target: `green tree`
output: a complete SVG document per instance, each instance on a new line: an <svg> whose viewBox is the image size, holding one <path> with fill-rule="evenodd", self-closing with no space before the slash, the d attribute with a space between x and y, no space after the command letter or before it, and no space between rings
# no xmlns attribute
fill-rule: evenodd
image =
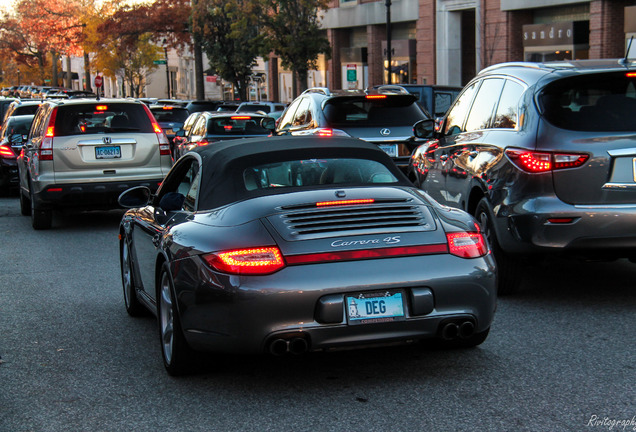
<svg viewBox="0 0 636 432"><path fill-rule="evenodd" d="M263 29L266 35L266 46L281 58L282 65L291 70L297 79L292 80L294 97L298 95L297 82L300 82L301 92L307 88L308 71L316 68L316 63L319 54L323 53L329 56L331 52L329 42L319 24L319 13L329 7L329 0L261 0L264 10L269 12L263 16Z"/></svg>
<svg viewBox="0 0 636 432"><path fill-rule="evenodd" d="M215 71L224 79L233 83L238 91L241 100L246 100L248 81L257 57L266 53L264 49L263 38L259 31L260 20L262 16L260 5L257 1L243 0L197 0L192 7L192 27L195 40L200 40L209 60L210 66Z"/></svg>

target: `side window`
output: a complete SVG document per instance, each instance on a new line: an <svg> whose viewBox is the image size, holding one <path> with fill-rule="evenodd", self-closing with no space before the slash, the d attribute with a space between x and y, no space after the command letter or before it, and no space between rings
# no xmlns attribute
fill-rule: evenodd
<svg viewBox="0 0 636 432"><path fill-rule="evenodd" d="M293 118L296 111L302 99L297 99L291 104L285 112L282 118L278 129L281 130L289 129L291 127Z"/></svg>
<svg viewBox="0 0 636 432"><path fill-rule="evenodd" d="M466 123L465 130L468 132L478 130L486 129L490 126L493 114L501 93L504 82L502 78L484 79L476 96Z"/></svg>
<svg viewBox="0 0 636 432"><path fill-rule="evenodd" d="M312 121L312 117L310 108L311 104L309 98L303 98L298 108L292 124L294 127L298 127L308 125Z"/></svg>
<svg viewBox="0 0 636 432"><path fill-rule="evenodd" d="M160 198L159 206L166 211L176 211L183 210L192 212L195 211L196 202L198 194L199 170L199 164L195 158L191 157L183 160L172 172L170 176L165 179Z"/></svg>
<svg viewBox="0 0 636 432"><path fill-rule="evenodd" d="M185 191L186 187L189 189L184 193L185 197L183 205L183 209L190 212L194 212L196 208L196 200L198 195L199 179L200 176L198 163L194 162L191 166L188 172L184 178L183 185L180 185L180 190L181 188Z"/></svg>
<svg viewBox="0 0 636 432"><path fill-rule="evenodd" d="M201 116L197 121L194 126L193 126L191 135L198 136L202 136L206 134L206 120L205 116Z"/></svg>
<svg viewBox="0 0 636 432"><path fill-rule="evenodd" d="M507 79L503 89L495 117L493 127L496 128L500 128L515 129L518 121L518 106L524 90L520 84Z"/></svg>
<svg viewBox="0 0 636 432"><path fill-rule="evenodd" d="M474 94L477 87L477 81L464 90L464 91L459 97L449 112L446 121L446 125L444 131L444 135L453 135L463 131L462 127L467 115Z"/></svg>
<svg viewBox="0 0 636 432"><path fill-rule="evenodd" d="M42 130L44 122L47 117L50 110L48 106L47 106L40 109L34 120L31 130L31 137L34 137L42 135Z"/></svg>

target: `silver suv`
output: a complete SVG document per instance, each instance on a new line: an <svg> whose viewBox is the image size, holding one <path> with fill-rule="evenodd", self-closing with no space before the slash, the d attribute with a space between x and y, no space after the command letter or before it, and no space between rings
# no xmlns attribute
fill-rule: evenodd
<svg viewBox="0 0 636 432"><path fill-rule="evenodd" d="M144 185L155 191L173 164L169 141L149 110L142 102L118 99L84 100L46 101L37 111L28 138L18 159L21 211L23 215L31 215L33 229L47 229L51 227L52 210L70 208L86 210L116 208L119 194L130 187Z"/></svg>

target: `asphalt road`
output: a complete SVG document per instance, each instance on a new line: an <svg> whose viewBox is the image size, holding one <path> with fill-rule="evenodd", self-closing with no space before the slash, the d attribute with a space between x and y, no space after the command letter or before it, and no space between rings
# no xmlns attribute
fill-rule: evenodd
<svg viewBox="0 0 636 432"><path fill-rule="evenodd" d="M169 377L163 369L154 317L131 319L124 310L119 273L117 227L122 211L55 216L52 231L33 231L28 218L20 216L17 197L0 198L0 357L0 432L117 431L594 431L636 430L636 265L628 262L595 263L561 260L531 269L521 293L501 299L489 339L478 348L470 350L437 351L411 346L317 354L294 358L208 356L197 374L178 379Z"/></svg>

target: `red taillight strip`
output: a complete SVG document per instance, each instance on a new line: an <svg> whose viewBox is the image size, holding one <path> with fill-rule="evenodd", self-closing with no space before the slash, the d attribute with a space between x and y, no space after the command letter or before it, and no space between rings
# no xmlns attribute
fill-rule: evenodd
<svg viewBox="0 0 636 432"><path fill-rule="evenodd" d="M483 236L480 232L473 233L463 232L458 232L456 233L448 233L446 234L448 242L449 252L451 254L463 258L477 258L486 255L488 252L488 248Z"/></svg>
<svg viewBox="0 0 636 432"><path fill-rule="evenodd" d="M445 244L435 244L431 245L407 246L385 248L371 249L347 251L338 251L322 253L298 255L286 256L285 259L288 265L294 265L315 263L333 261L341 261L371 259L406 256L413 255L424 255L448 253L448 246Z"/></svg>
<svg viewBox="0 0 636 432"><path fill-rule="evenodd" d="M375 202L375 199L354 199L352 200L346 200L332 201L318 202L314 205L317 207L338 206L351 205L370 204Z"/></svg>
<svg viewBox="0 0 636 432"><path fill-rule="evenodd" d="M231 116L230 119L235 120L249 120L253 117L249 116Z"/></svg>
<svg viewBox="0 0 636 432"><path fill-rule="evenodd" d="M368 95L364 97L367 99L385 99L388 97L385 95Z"/></svg>
<svg viewBox="0 0 636 432"><path fill-rule="evenodd" d="M585 154L575 153L570 154L564 153L537 152L519 149L507 149L505 152L509 159L518 167L524 171L532 173L543 173L552 171L557 169L576 168L581 166L589 159L589 155Z"/></svg>
<svg viewBox="0 0 636 432"><path fill-rule="evenodd" d="M277 247L265 247L241 249L226 251L204 255L203 257L208 264L219 271L231 274L244 274L261 275L270 274L286 266L281 253Z"/></svg>
<svg viewBox="0 0 636 432"><path fill-rule="evenodd" d="M16 158L16 156L9 145L1 145L0 148L0 157L7 159L12 159Z"/></svg>
<svg viewBox="0 0 636 432"><path fill-rule="evenodd" d="M56 118L57 111L58 107L54 107L52 111L47 127L46 134L45 132L45 137L54 137L54 129Z"/></svg>

